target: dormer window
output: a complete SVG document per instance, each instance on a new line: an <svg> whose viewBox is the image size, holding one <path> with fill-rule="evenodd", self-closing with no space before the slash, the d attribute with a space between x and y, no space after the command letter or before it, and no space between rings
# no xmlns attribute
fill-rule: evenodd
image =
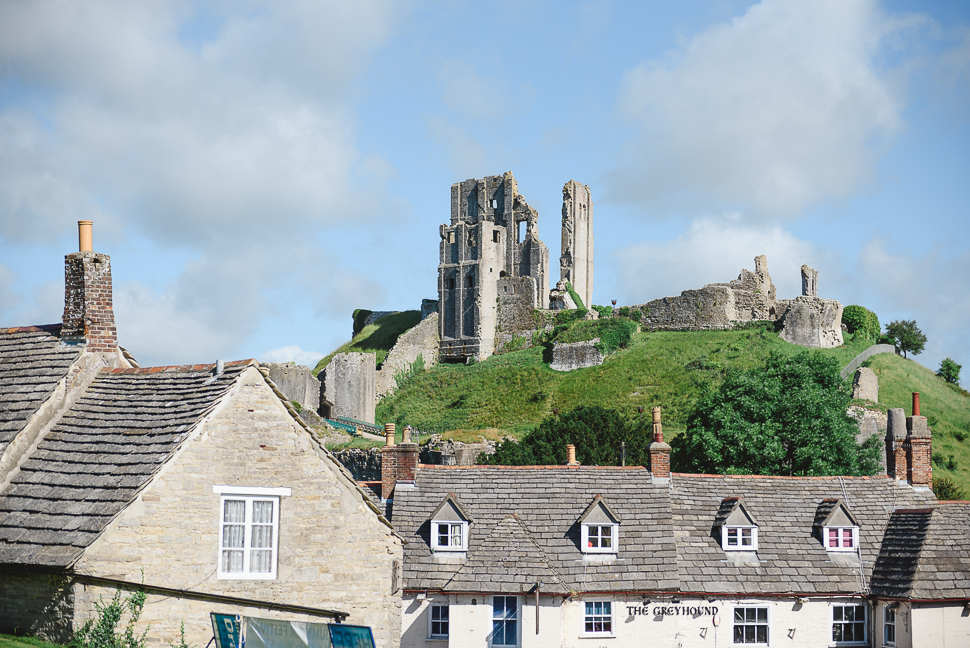
<svg viewBox="0 0 970 648"><path fill-rule="evenodd" d="M431 515L430 528L431 549L435 552L467 552L468 548L469 527L470 519L454 494L449 494Z"/></svg>
<svg viewBox="0 0 970 648"><path fill-rule="evenodd" d="M597 495L581 516L578 521L581 526L581 549L583 553L592 554L617 554L619 546L619 517L609 506L603 496Z"/></svg>
<svg viewBox="0 0 970 648"><path fill-rule="evenodd" d="M736 497L723 499L716 516L714 529L719 532L722 549L726 551L758 551L758 525L753 515L747 508L742 498Z"/></svg>
<svg viewBox="0 0 970 648"><path fill-rule="evenodd" d="M821 502L816 512L813 530L821 540L825 550L833 552L852 552L857 550L859 545L859 524L841 499L826 499Z"/></svg>

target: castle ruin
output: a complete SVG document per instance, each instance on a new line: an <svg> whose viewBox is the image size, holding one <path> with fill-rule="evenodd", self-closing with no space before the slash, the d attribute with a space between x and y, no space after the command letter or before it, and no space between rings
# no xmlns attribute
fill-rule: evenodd
<svg viewBox="0 0 970 648"><path fill-rule="evenodd" d="M440 227L440 260L438 273L440 356L443 361L483 360L493 354L496 344L496 330L500 321L519 322L530 318L535 309L547 309L550 305L549 272L549 250L539 238L537 213L518 192L517 182L510 170L504 174L456 183L451 187L451 223ZM560 259L561 280L569 281L587 305L591 302L593 273L592 201L588 187L570 180L563 188L563 253Z"/></svg>

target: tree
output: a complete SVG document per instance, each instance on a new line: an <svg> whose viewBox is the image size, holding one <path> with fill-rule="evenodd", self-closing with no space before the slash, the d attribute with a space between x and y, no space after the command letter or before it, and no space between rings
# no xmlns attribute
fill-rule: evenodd
<svg viewBox="0 0 970 648"><path fill-rule="evenodd" d="M932 482L932 490L939 501L957 500L965 500L966 494L950 477L933 477Z"/></svg>
<svg viewBox="0 0 970 648"><path fill-rule="evenodd" d="M490 456L481 456L480 462L492 465L558 465L567 462L566 444L575 444L577 461L585 465L621 465L622 444L626 443L626 465L649 465L649 453L648 448L653 439L644 427L652 421L626 418L615 410L598 406L582 406L559 416L548 417L535 429L527 433L519 440L507 439L499 443L494 454Z"/></svg>
<svg viewBox="0 0 970 648"><path fill-rule="evenodd" d="M941 361L940 369L937 371L937 375L944 379L947 382L955 385L959 385L959 376L962 365L958 364L951 358L947 357Z"/></svg>
<svg viewBox="0 0 970 648"><path fill-rule="evenodd" d="M895 320L886 325L886 335L893 340L896 347L904 352L904 357L908 357L905 353L912 352L918 356L924 349L927 339L917 326L915 320Z"/></svg>
<svg viewBox="0 0 970 648"><path fill-rule="evenodd" d="M861 446L854 440L859 430L858 423L846 413L852 395L846 382L841 379L837 360L806 350L790 358L776 352L768 357L763 367L731 371L717 388L709 387L699 396L688 416L687 431L672 440L671 468L683 472L816 476L827 475L871 475L879 470L880 439L874 435Z"/></svg>

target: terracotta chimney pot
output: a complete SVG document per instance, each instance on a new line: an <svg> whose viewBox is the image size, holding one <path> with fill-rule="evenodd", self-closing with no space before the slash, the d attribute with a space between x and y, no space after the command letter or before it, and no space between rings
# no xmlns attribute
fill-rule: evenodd
<svg viewBox="0 0 970 648"><path fill-rule="evenodd" d="M79 252L93 252L93 221L87 220L78 220L79 244Z"/></svg>
<svg viewBox="0 0 970 648"><path fill-rule="evenodd" d="M912 416L920 416L920 402L919 398L920 394L919 392L912 392Z"/></svg>
<svg viewBox="0 0 970 648"><path fill-rule="evenodd" d="M385 445L386 447L395 446L395 423L384 423Z"/></svg>
<svg viewBox="0 0 970 648"><path fill-rule="evenodd" d="M576 458L576 450L574 444L567 444L567 457L568 455L567 465L572 466L580 465Z"/></svg>

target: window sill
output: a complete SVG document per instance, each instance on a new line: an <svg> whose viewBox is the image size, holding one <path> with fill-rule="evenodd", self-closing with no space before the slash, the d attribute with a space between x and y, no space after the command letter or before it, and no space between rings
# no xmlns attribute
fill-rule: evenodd
<svg viewBox="0 0 970 648"><path fill-rule="evenodd" d="M578 638L582 640L584 639L588 640L605 639L615 639L617 635L613 634L604 633L600 634L581 634Z"/></svg>
<svg viewBox="0 0 970 648"><path fill-rule="evenodd" d="M217 574L217 580L276 580L276 574Z"/></svg>

